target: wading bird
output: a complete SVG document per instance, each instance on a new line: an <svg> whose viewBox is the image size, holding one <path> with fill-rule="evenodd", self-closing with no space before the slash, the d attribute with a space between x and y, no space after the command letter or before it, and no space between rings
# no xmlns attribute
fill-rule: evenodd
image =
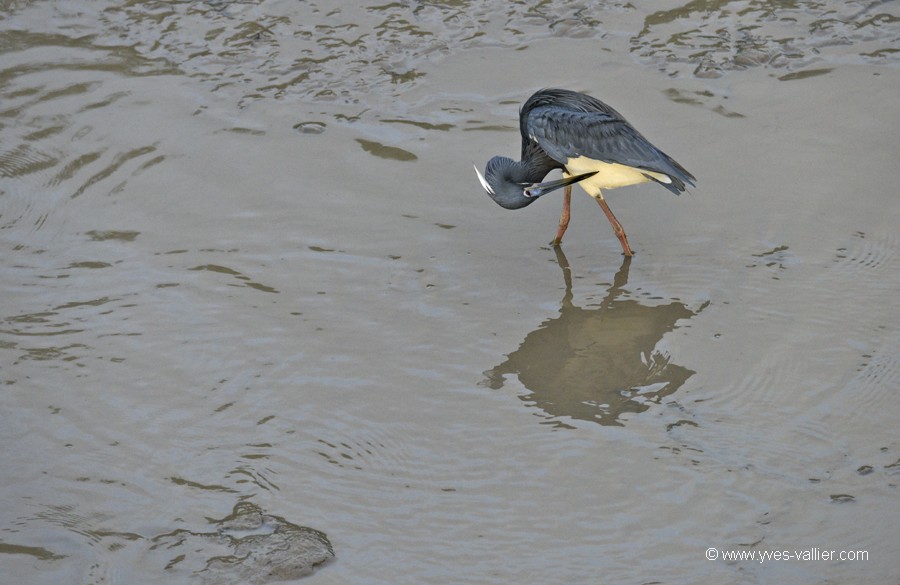
<svg viewBox="0 0 900 585"><path fill-rule="evenodd" d="M577 183L600 204L622 246L625 257L633 255L623 228L610 209L602 194L602 190L655 181L676 194L685 190L685 184L694 185L695 177L674 160L650 143L614 109L597 99L582 93L560 89L543 89L531 96L520 109L520 130L522 138L522 152L520 161L498 156L489 159L483 176L476 166L479 181L492 199L504 208L515 209L527 206L543 195L564 187L564 203L557 233L552 244L558 247L568 226L570 215L571 184ZM540 183L553 169L563 169L563 179Z"/></svg>

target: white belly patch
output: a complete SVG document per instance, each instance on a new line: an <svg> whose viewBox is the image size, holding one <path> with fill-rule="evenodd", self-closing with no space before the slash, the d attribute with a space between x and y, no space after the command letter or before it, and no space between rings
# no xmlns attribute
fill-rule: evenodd
<svg viewBox="0 0 900 585"><path fill-rule="evenodd" d="M595 175L578 183L585 191L594 197L598 197L603 189L612 189L647 182L651 180L648 175L663 183L671 183L671 179L665 174L644 170L617 163L607 163L583 157L568 159L566 166L567 171L564 175L569 176L596 171Z"/></svg>

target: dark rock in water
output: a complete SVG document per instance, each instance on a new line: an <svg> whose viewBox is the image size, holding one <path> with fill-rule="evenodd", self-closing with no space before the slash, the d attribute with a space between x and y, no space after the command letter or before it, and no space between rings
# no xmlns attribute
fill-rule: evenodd
<svg viewBox="0 0 900 585"><path fill-rule="evenodd" d="M217 530L213 532L197 532L179 530L155 538L154 549L162 546L180 552L168 564L165 569L178 573L188 572L201 578L202 583L262 585L275 582L294 580L311 574L315 568L333 559L335 555L331 544L323 532L288 522L282 517L266 514L256 504L241 502L235 506L231 514L223 519L211 521Z"/></svg>

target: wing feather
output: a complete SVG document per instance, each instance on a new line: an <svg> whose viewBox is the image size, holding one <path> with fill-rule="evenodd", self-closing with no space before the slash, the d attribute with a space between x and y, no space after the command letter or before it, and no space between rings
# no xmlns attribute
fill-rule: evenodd
<svg viewBox="0 0 900 585"><path fill-rule="evenodd" d="M550 105L533 107L527 114L526 126L529 136L552 158L564 165L568 159L582 156L609 163L616 163L669 176L673 183L659 182L676 193L684 190L685 183L693 185L694 177L673 159L654 146L613 109L603 104L604 109L596 111L574 111L568 108Z"/></svg>

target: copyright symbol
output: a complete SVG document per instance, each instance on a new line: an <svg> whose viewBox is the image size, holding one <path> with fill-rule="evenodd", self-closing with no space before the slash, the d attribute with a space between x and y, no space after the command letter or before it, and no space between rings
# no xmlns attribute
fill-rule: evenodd
<svg viewBox="0 0 900 585"><path fill-rule="evenodd" d="M719 553L717 549L713 547L711 547L706 550L705 555L708 560L713 560L717 559Z"/></svg>

